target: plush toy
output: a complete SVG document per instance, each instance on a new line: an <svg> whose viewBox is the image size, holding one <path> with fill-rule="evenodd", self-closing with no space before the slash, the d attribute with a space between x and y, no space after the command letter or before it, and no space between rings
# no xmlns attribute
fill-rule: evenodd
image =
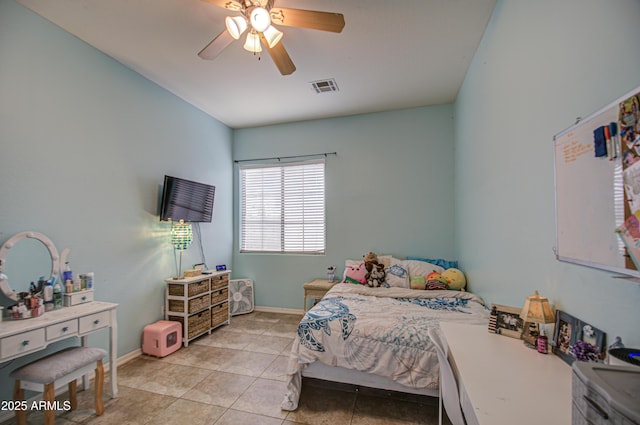
<svg viewBox="0 0 640 425"><path fill-rule="evenodd" d="M426 280L424 276L413 276L415 277L411 278L410 287L412 289L417 289L422 290L426 289Z"/></svg>
<svg viewBox="0 0 640 425"><path fill-rule="evenodd" d="M363 263L358 264L360 265L354 266L346 266L345 271L345 276L344 283L349 283L360 284L364 285L367 282L365 277L367 273Z"/></svg>
<svg viewBox="0 0 640 425"><path fill-rule="evenodd" d="M369 262L378 263L378 258L376 253L370 251L363 255L363 260L365 263Z"/></svg>
<svg viewBox="0 0 640 425"><path fill-rule="evenodd" d="M365 280L367 285L371 287L378 287L382 285L386 280L386 272L383 264L379 264L377 256L374 252L369 252L363 256L364 262L364 266L366 270Z"/></svg>
<svg viewBox="0 0 640 425"><path fill-rule="evenodd" d="M424 289L431 290L444 290L448 289L448 283L446 279L439 273L434 271L430 273L426 276L426 288Z"/></svg>
<svg viewBox="0 0 640 425"><path fill-rule="evenodd" d="M366 275L367 285L371 287L378 287L383 286L386 281L386 273L385 268L383 264L375 264L371 270Z"/></svg>
<svg viewBox="0 0 640 425"><path fill-rule="evenodd" d="M454 268L449 268L443 272L441 276L446 279L448 284L448 288L452 290L459 290L464 291L466 284L466 280L465 276L461 270Z"/></svg>

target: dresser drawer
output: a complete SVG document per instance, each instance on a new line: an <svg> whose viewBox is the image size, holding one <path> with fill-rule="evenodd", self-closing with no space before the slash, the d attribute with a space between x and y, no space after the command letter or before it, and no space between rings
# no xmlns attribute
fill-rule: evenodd
<svg viewBox="0 0 640 425"><path fill-rule="evenodd" d="M69 336L78 334L78 320L74 319L46 327L46 340L49 341L56 340L56 339L69 337Z"/></svg>
<svg viewBox="0 0 640 425"><path fill-rule="evenodd" d="M79 333L84 334L105 327L109 326L110 322L110 312L106 311L104 312L98 313L87 316L81 317L79 320Z"/></svg>
<svg viewBox="0 0 640 425"><path fill-rule="evenodd" d="M37 329L31 331L15 335L0 339L0 358L4 359L12 356L19 355L38 350L42 348L46 345L45 340L45 329Z"/></svg>
<svg viewBox="0 0 640 425"><path fill-rule="evenodd" d="M229 285L229 277L228 273L223 275L217 276L213 276L211 279L211 290L219 289L221 288Z"/></svg>

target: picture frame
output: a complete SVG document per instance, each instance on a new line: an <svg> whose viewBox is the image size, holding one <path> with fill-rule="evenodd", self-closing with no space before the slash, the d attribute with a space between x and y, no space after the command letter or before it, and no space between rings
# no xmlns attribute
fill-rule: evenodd
<svg viewBox="0 0 640 425"><path fill-rule="evenodd" d="M522 338L524 327L524 320L520 316L521 308L497 304L492 304L488 330L489 332L498 334L518 339Z"/></svg>
<svg viewBox="0 0 640 425"><path fill-rule="evenodd" d="M606 333L595 327L563 311L558 310L556 313L556 321L553 340L553 353L562 358L567 364L571 365L576 359L570 352L571 348L578 342L585 342L597 348L599 355L599 360L603 359L606 353Z"/></svg>
<svg viewBox="0 0 640 425"><path fill-rule="evenodd" d="M567 364L571 365L576 359L570 354L570 349L576 340L577 331L579 328L578 319L563 311L557 310L556 313L556 319L553 340L553 353L564 360Z"/></svg>
<svg viewBox="0 0 640 425"><path fill-rule="evenodd" d="M588 343L596 347L598 354L598 361L604 360L606 353L606 333L595 327L581 320L578 320L579 331L576 335L576 342L581 341Z"/></svg>

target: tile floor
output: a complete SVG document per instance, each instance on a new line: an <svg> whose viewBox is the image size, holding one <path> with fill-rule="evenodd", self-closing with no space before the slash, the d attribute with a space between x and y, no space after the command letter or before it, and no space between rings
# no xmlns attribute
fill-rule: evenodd
<svg viewBox="0 0 640 425"><path fill-rule="evenodd" d="M438 404L435 398L396 394L369 389L305 379L298 409L293 412L281 411L280 406L285 390L285 370L288 356L301 315L256 312L246 315L234 316L230 325L216 329L213 333L199 338L168 357L158 359L144 355L120 367L118 371L119 395L114 400L105 395L105 413L99 417L95 416L93 408L93 391L78 392L78 409L70 412L62 412L55 418L58 425L84 424L151 425L264 425L326 424L337 425L394 425L421 424L434 425L438 423ZM28 424L42 424L42 413L34 412L28 415ZM2 425L15 424L13 419Z"/></svg>

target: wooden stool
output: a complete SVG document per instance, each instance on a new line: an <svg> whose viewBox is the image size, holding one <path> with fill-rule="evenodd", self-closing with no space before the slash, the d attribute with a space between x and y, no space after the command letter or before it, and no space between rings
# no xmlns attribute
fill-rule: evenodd
<svg viewBox="0 0 640 425"><path fill-rule="evenodd" d="M10 377L15 378L14 391L14 402L24 401L24 390L43 392L43 399L46 403L44 415L46 425L53 425L55 421L55 389L68 384L71 411L77 408L76 389L76 380L95 369L95 392L94 396L96 415L101 416L105 410L102 400L102 394L104 379L102 360L108 354L105 350L89 347L70 347L23 366L11 372ZM26 410L15 410L17 425L26 425Z"/></svg>

